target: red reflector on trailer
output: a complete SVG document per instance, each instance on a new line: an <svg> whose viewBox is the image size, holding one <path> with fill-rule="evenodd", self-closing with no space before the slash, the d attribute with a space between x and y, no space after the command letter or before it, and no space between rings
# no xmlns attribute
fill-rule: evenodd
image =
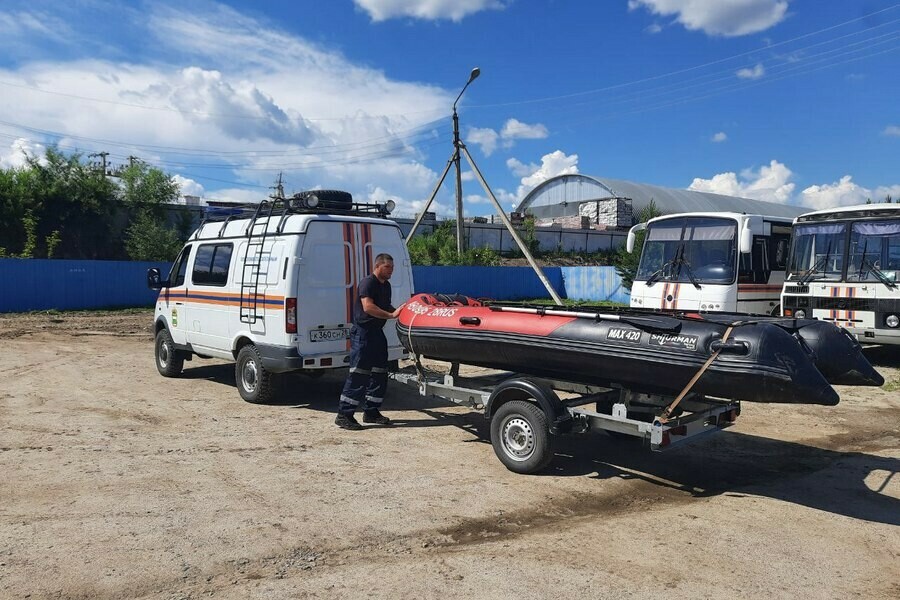
<svg viewBox="0 0 900 600"><path fill-rule="evenodd" d="M285 299L285 333L297 333L297 299L289 297Z"/></svg>
<svg viewBox="0 0 900 600"><path fill-rule="evenodd" d="M304 366L309 365L314 365L315 363L315 359L304 359Z"/></svg>
<svg viewBox="0 0 900 600"><path fill-rule="evenodd" d="M322 366L331 366L332 364L332 358L328 357L330 358L325 358L321 359L320 364Z"/></svg>

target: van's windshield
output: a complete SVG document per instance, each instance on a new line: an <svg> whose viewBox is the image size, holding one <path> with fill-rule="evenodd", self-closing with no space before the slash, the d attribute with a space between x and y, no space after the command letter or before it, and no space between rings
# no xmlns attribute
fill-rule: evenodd
<svg viewBox="0 0 900 600"><path fill-rule="evenodd" d="M660 280L673 282L732 283L735 278L737 223L733 219L709 217L677 217L653 222L648 227L639 265L635 280L651 283Z"/></svg>

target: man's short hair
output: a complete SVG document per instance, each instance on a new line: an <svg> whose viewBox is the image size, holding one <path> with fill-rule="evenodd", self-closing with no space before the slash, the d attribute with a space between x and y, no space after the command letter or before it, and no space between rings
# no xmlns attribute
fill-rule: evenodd
<svg viewBox="0 0 900 600"><path fill-rule="evenodd" d="M378 267L377 266L387 262L394 262L393 258L390 254L384 253L379 253L375 258L374 262L374 266Z"/></svg>

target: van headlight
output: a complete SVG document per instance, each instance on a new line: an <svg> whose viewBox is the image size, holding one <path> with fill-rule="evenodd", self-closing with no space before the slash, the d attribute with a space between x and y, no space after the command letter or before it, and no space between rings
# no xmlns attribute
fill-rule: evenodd
<svg viewBox="0 0 900 600"><path fill-rule="evenodd" d="M305 203L308 208L316 208L319 204L319 198L314 194L310 194L305 198Z"/></svg>
<svg viewBox="0 0 900 600"><path fill-rule="evenodd" d="M900 317L896 314L891 314L886 317L885 321L886 325L890 328L897 328L900 324Z"/></svg>
<svg viewBox="0 0 900 600"><path fill-rule="evenodd" d="M799 309L795 311L795 317L799 319L802 319L806 317L806 313L804 309Z"/></svg>
<svg viewBox="0 0 900 600"><path fill-rule="evenodd" d="M392 200L388 200L383 206L384 215L385 214L389 214L393 212L393 211L396 207L396 203Z"/></svg>

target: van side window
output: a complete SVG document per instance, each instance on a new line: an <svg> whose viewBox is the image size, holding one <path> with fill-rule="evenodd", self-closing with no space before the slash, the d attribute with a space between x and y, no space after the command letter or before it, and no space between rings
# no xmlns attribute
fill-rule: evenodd
<svg viewBox="0 0 900 600"><path fill-rule="evenodd" d="M226 244L208 244L199 246L194 263L192 275L192 282L197 285L224 286L227 282L233 247L232 243Z"/></svg>
<svg viewBox="0 0 900 600"><path fill-rule="evenodd" d="M173 264L169 274L170 287L178 287L184 284L185 280L187 266L190 257L192 246L187 244L183 249Z"/></svg>

